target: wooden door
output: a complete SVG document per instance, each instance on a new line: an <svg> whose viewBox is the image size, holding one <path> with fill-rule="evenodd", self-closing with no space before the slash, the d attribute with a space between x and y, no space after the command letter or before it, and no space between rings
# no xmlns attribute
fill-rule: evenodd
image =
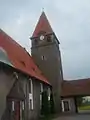
<svg viewBox="0 0 90 120"><path fill-rule="evenodd" d="M15 120L20 120L20 101L15 101Z"/></svg>

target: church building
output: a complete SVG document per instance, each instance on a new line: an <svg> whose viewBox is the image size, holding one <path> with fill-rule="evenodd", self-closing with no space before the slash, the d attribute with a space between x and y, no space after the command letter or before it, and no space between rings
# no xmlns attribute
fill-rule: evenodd
<svg viewBox="0 0 90 120"><path fill-rule="evenodd" d="M75 113L78 112L77 106L77 102L76 100L78 96L85 96L90 95L90 78L86 79L67 81L63 79L63 72L62 67L61 54L59 46L60 42L57 37L52 28L44 12L43 11L32 35L30 38L31 44L31 55L20 45L2 30L0 28L0 120L36 120L38 119L40 115L41 103L41 94L44 90L48 92L49 90L48 97L49 97L51 91L53 94L55 108L55 112L59 113L62 112L71 112Z"/></svg>
<svg viewBox="0 0 90 120"><path fill-rule="evenodd" d="M5 31L0 30L0 120L37 120L38 117L39 119L40 111L40 100L41 92L45 90L49 91L48 90L51 86L46 77L45 78L42 72L37 66L34 62L32 58L27 51L14 40L4 32Z"/></svg>

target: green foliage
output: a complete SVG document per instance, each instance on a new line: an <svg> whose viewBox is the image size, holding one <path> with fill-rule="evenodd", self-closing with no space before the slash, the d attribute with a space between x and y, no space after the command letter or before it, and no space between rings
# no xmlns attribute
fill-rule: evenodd
<svg viewBox="0 0 90 120"><path fill-rule="evenodd" d="M43 91L45 92L42 92L42 103L41 114L47 116L48 116L49 112L49 107L48 96L47 91Z"/></svg>
<svg viewBox="0 0 90 120"><path fill-rule="evenodd" d="M51 114L55 113L54 103L53 94L51 92L50 97L50 112Z"/></svg>
<svg viewBox="0 0 90 120"><path fill-rule="evenodd" d="M42 103L41 110L41 114L45 116L50 116L50 114L54 114L55 112L54 101L52 92L51 91L50 97L50 101L48 101L48 96L47 91L43 91L45 92L42 92Z"/></svg>
<svg viewBox="0 0 90 120"><path fill-rule="evenodd" d="M90 110L90 105L85 105L87 106L79 106L78 109L81 110Z"/></svg>
<svg viewBox="0 0 90 120"><path fill-rule="evenodd" d="M82 105L83 101L83 97L77 97L77 105L80 106Z"/></svg>

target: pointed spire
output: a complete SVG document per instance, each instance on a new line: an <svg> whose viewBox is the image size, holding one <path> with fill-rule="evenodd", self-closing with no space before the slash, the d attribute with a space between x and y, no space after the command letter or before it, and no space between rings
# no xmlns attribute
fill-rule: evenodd
<svg viewBox="0 0 90 120"><path fill-rule="evenodd" d="M42 31L45 32L47 33L45 34L53 33L53 31L47 18L44 12L42 12L42 13L37 24L34 32L33 33L32 37L37 37L38 33Z"/></svg>

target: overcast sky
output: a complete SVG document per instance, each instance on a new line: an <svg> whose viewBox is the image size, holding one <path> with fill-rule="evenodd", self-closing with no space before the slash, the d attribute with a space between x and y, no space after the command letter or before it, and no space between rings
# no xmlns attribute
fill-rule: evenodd
<svg viewBox="0 0 90 120"><path fill-rule="evenodd" d="M29 38L34 30L35 26L42 11L42 7L44 10L54 31L56 34L61 44L60 43L60 48L62 56L62 60L64 76L64 79L74 79L81 78L90 77L90 0L0 0L0 28L1 28L12 37L19 43L24 47L26 47L30 52L30 47L31 47Z"/></svg>

